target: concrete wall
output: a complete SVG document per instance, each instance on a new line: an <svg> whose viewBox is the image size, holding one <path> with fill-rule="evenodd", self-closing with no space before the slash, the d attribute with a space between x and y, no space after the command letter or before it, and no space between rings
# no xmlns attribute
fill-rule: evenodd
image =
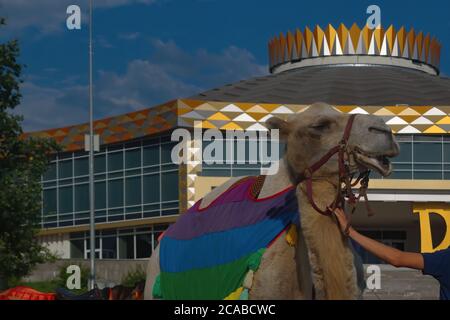
<svg viewBox="0 0 450 320"><path fill-rule="evenodd" d="M96 260L96 269L97 281L100 287L117 285L115 284L120 284L124 276L126 276L128 272L133 271L140 267L146 270L148 259L144 259L140 260ZM71 264L81 265L89 269L90 263L88 260L70 259L64 259L51 263L39 264L31 274L23 280L32 282L39 281L47 281L55 279L58 275L61 267Z"/></svg>
<svg viewBox="0 0 450 320"><path fill-rule="evenodd" d="M61 234L48 235L39 237L41 244L49 249L53 253L57 255L60 259L66 259L70 258L70 241L68 233L59 233Z"/></svg>
<svg viewBox="0 0 450 320"><path fill-rule="evenodd" d="M435 300L439 299L439 282L430 276L425 276L419 271L407 268L397 268L387 265L379 265L381 270L381 289L366 290L363 295L363 300ZM368 275L366 271L366 277Z"/></svg>
<svg viewBox="0 0 450 320"><path fill-rule="evenodd" d="M425 276L419 271L406 268L397 268L387 265L378 265L381 270L381 289L366 290L363 295L363 299L368 300L388 300L397 299L401 300L420 299L428 299L434 300L439 298L439 284L435 279L429 276ZM122 278L130 271L135 270L137 266L146 269L148 260L98 260L96 264L98 285L101 289L104 286L113 286L121 283ZM39 265L31 275L24 280L30 281L46 281L54 279L58 274L61 267L69 263L74 264L81 264L89 268L89 261L85 260L74 260L61 260L51 264L45 264ZM366 274L366 278L371 275L367 270L368 265L365 265Z"/></svg>

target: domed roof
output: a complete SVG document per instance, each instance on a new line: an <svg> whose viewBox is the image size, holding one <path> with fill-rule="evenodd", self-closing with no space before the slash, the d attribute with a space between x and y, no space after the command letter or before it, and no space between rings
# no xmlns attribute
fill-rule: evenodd
<svg viewBox="0 0 450 320"><path fill-rule="evenodd" d="M271 75L245 80L203 92L189 98L210 101L227 101L265 103L308 104L320 101L335 105L395 105L399 104L418 105L450 105L450 78L439 77L440 43L429 35L424 36L422 32L416 33L413 29L406 31L403 27L397 30L392 26L385 30L381 26L371 31L367 26L361 29L355 24L348 30L342 23L337 30L330 25L323 31L318 25L312 32L308 27L303 32L297 31L276 37L269 42L269 67Z"/></svg>
<svg viewBox="0 0 450 320"><path fill-rule="evenodd" d="M398 104L421 105L450 105L450 79L432 75L424 72L400 67L373 65L358 66L348 65L334 65L332 66L316 66L294 69L271 75L245 80L203 92L189 98L194 99L212 101L226 101L268 103L301 104L310 104L318 101L322 101L334 105L394 105Z"/></svg>

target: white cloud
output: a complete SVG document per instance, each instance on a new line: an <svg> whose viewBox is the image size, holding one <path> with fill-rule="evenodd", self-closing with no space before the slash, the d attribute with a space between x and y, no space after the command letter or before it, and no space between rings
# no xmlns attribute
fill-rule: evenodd
<svg viewBox="0 0 450 320"><path fill-rule="evenodd" d="M205 90L228 83L261 75L266 73L266 67L257 63L254 57L248 50L231 46L218 53L211 52L204 49L189 53L181 49L172 41L165 42L156 40L152 42L154 50L149 59L137 59L129 62L125 71L121 73L109 71L99 71L94 90L95 113L96 119L150 107L177 98L185 98ZM88 85L75 85L77 79L68 79L62 81L63 88L46 87L38 85L39 77L29 77L31 82L25 82L22 88L23 97L22 104L16 111L25 116L25 130L38 130L58 127L85 122L88 118Z"/></svg>
<svg viewBox="0 0 450 320"><path fill-rule="evenodd" d="M139 32L132 32L128 33L122 33L118 34L118 38L124 40L134 40L138 39L141 35L141 33Z"/></svg>
<svg viewBox="0 0 450 320"><path fill-rule="evenodd" d="M194 80L206 84L206 87L210 87L227 83L227 82L245 79L249 77L262 75L267 73L267 66L258 64L252 53L246 49L230 46L226 48L219 53L210 52L205 49L198 49L194 53L190 53L178 47L174 41L164 41L156 39L151 41L154 51L149 60L156 62L169 72L182 78L191 78L195 74Z"/></svg>
<svg viewBox="0 0 450 320"><path fill-rule="evenodd" d="M41 86L33 82L24 82L21 89L23 95L21 105L16 108L14 112L24 116L24 130L37 130L47 128L59 127L65 125L85 122L87 118L87 108L87 99L82 99L87 97L87 87L77 86L67 87L63 89L59 89ZM78 95L78 99L70 101L69 97ZM58 103L62 98L67 103Z"/></svg>
<svg viewBox="0 0 450 320"><path fill-rule="evenodd" d="M63 31L65 27L65 21L67 17L66 10L69 5L74 4L79 5L83 13L87 13L88 9L88 0L79 1L67 0L0 0L0 11L2 16L7 18L7 29L14 31L21 31L25 29L32 28L36 29L45 34L59 32ZM104 9L133 4L151 5L159 0L100 0L94 2L94 9ZM82 18L82 22L87 20Z"/></svg>

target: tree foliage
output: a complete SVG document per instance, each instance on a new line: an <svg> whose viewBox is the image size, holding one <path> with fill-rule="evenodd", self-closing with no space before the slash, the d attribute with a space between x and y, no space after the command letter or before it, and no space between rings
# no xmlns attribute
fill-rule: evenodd
<svg viewBox="0 0 450 320"><path fill-rule="evenodd" d="M19 105L21 97L20 91L21 77L23 66L18 62L19 50L18 40L11 40L0 44L0 275L8 279L19 278L29 273L36 264L46 261L52 255L38 243L36 235L39 229L39 223L41 203L41 190L40 179L48 164L49 155L59 149L55 142L47 139L28 137L23 133L22 126L23 117L12 113L14 108ZM0 27L4 27L5 21L0 18ZM39 108L39 104L34 107Z"/></svg>

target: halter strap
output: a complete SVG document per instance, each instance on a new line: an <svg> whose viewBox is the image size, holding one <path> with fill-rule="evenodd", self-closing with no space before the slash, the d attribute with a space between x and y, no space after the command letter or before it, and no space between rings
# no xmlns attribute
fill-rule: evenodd
<svg viewBox="0 0 450 320"><path fill-rule="evenodd" d="M349 177L344 161L344 155L347 151L348 145L348 139L349 139L356 114L351 114L348 120L341 140L339 144L331 149L315 163L306 169L300 177L300 181L306 180L306 194L311 205L317 212L328 216L332 214L332 210L343 205L343 199L341 196L341 185L343 181L346 185L347 193L352 203L356 202L356 198L351 191L351 181L348 181ZM327 207L325 211L318 208L313 198L312 177L314 173L330 160L330 159L334 154L338 153L339 177L338 191L335 199L331 206L331 210Z"/></svg>

